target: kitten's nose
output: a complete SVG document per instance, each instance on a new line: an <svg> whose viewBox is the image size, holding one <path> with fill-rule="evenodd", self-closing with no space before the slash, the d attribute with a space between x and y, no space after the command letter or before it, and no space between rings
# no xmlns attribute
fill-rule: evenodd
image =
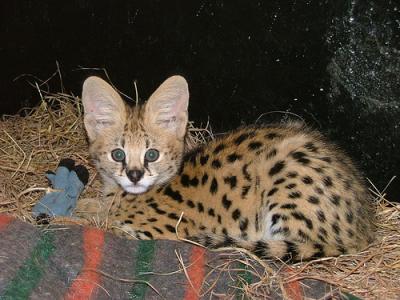
<svg viewBox="0 0 400 300"><path fill-rule="evenodd" d="M131 170L127 171L127 175L130 180L135 184L140 181L140 180L143 176L144 172L142 170L136 169Z"/></svg>

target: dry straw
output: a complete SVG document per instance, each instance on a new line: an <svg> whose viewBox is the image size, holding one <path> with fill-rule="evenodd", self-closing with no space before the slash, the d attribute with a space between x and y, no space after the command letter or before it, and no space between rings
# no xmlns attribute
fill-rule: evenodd
<svg viewBox="0 0 400 300"><path fill-rule="evenodd" d="M88 186L80 198L99 198L101 189L100 183L95 170L88 159L86 135L83 128L82 115L82 107L78 97L62 93L57 94L41 93L41 104L33 109L24 111L24 116L4 116L0 123L0 213L9 213L27 222L34 224L30 211L32 207L48 188L48 183L44 176L45 171L55 169L60 159L68 157L74 159L88 168L91 175ZM291 272L282 272L282 267L265 267L262 272L257 271L258 282L242 287L249 298L262 298L274 288L283 284L300 279L316 279L324 281L366 299L395 299L400 297L400 206L386 201L381 193L375 190L377 198L378 230L377 241L366 250L356 255L348 255L337 258L326 258L315 261L290 266ZM209 129L195 129L192 125L190 139L192 145L205 142L210 135ZM253 265L260 265L256 259L247 257L246 262L251 270ZM269 266L277 263L267 262ZM261 264L266 266L266 262Z"/></svg>

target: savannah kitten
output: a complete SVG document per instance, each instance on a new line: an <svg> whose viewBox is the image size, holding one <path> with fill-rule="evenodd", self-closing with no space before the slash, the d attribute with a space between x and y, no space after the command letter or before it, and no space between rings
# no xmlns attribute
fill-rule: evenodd
<svg viewBox="0 0 400 300"><path fill-rule="evenodd" d="M166 80L151 96L145 105L133 107L124 103L116 91L102 79L95 77L88 78L83 86L84 121L90 143L90 153L104 182L106 201L113 202L107 218L115 233L139 239L176 239L180 237L196 241L207 247L239 247L247 249L262 258L276 257L292 261L357 252L367 246L373 239L373 212L369 194L359 173L347 156L316 132L296 123L280 125L244 127L233 131L185 154L185 139L188 117L188 102L189 96L187 83L183 77L173 76Z"/></svg>

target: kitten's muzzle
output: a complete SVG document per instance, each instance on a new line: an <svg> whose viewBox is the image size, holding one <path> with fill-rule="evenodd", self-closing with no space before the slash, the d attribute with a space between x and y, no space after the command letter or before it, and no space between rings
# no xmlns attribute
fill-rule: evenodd
<svg viewBox="0 0 400 300"><path fill-rule="evenodd" d="M144 171L142 170L137 169L133 169L126 172L127 176L131 182L135 184L139 182L142 178L144 174Z"/></svg>

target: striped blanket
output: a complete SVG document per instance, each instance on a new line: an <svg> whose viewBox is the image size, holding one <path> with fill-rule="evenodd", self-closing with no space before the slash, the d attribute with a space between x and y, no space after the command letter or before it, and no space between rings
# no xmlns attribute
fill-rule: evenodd
<svg viewBox="0 0 400 300"><path fill-rule="evenodd" d="M18 220L8 215L0 215L0 299L194 299L245 299L249 297L246 291L251 283L259 281L264 271L262 267L248 264L243 254L222 254L218 252L210 252L187 243L171 241L137 241L122 239L95 228L78 226L36 227ZM316 281L300 282L295 281L288 284L268 284L268 289L253 289L254 299L280 299L284 297L292 299L316 298L321 299L328 293L340 298L340 293L331 287Z"/></svg>

